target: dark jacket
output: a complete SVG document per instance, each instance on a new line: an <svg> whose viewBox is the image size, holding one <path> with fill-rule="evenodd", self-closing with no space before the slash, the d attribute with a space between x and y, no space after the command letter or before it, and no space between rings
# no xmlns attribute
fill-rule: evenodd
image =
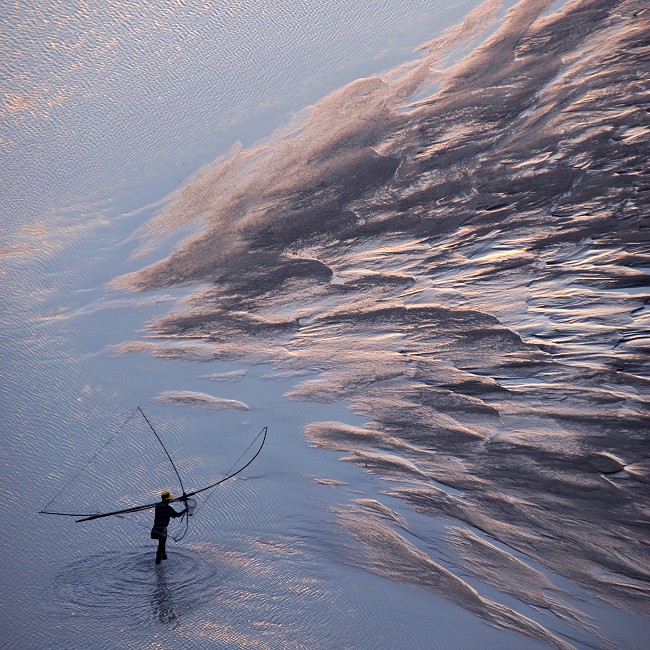
<svg viewBox="0 0 650 650"><path fill-rule="evenodd" d="M182 512L180 513L176 511L167 502L161 502L155 506L154 524L152 531L152 538L159 536L167 536L167 527L171 518L176 518L182 516Z"/></svg>

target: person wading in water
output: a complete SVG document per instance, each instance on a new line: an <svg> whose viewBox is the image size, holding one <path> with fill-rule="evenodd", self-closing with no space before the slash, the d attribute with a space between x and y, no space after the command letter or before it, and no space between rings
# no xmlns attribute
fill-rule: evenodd
<svg viewBox="0 0 650 650"><path fill-rule="evenodd" d="M174 497L168 490L161 494L161 502L155 506L154 523L151 533L151 539L158 539L158 546L155 563L158 564L163 560L167 559L165 546L167 537L167 529L170 519L179 517L188 512L189 508L186 507L183 511L179 512L175 511L169 503Z"/></svg>

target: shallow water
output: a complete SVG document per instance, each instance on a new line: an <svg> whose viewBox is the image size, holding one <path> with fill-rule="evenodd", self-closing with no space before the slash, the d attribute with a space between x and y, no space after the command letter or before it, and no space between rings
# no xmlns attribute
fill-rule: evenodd
<svg viewBox="0 0 650 650"><path fill-rule="evenodd" d="M53 20L20 8L3 20L30 19L21 48L53 38L39 67L14 59L12 86L20 92L3 119L8 129L9 219L3 225L2 409L5 425L2 491L11 516L2 540L3 630L9 648L134 647L402 648L641 647L647 637L647 567L643 554L647 507L646 246L641 226L647 175L639 161L646 140L632 48L646 20L634 3L576 3L582 13L554 14L558 3L523 1L506 20L500 3L485 2L415 61L401 68L345 86L311 107L263 145L236 150L190 179L164 206L158 201L182 179L240 139L248 145L296 110L347 81L406 59L406 46L439 35L440 24L470 8L382 3L375 11L277 4L267 17L239 6L203 21L203 9L189 5L165 15L145 4L127 18L121 5ZM148 513L82 524L35 514L53 497L58 506L131 504L163 487L180 492L172 471L141 418L128 422L86 472L75 474L124 422L135 404L142 404L171 452L189 490L223 475L265 424L269 441L250 469L202 501L184 540L169 545L170 561L154 568ZM243 56L226 93L214 84L235 36ZM115 112L111 92L132 87L134 113ZM71 45L71 34L87 21L104 26ZM165 58L165 51L197 40L187 58ZM47 157L28 154L42 139L50 144ZM191 90L197 110L182 111ZM163 111L150 101L164 89ZM70 93L53 94L54 79Z"/></svg>

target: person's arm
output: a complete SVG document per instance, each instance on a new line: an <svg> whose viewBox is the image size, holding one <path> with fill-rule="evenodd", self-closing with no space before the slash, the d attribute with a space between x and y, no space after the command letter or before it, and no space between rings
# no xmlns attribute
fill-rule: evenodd
<svg viewBox="0 0 650 650"><path fill-rule="evenodd" d="M178 512L173 508L170 505L169 507L172 512L172 517L176 518L181 516L188 512L189 508L187 507L183 510L179 512Z"/></svg>

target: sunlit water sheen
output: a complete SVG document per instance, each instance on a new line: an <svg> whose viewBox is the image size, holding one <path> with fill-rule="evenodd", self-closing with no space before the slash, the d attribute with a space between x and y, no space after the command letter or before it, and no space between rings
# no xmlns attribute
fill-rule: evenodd
<svg viewBox="0 0 650 650"><path fill-rule="evenodd" d="M191 178L165 205L158 200L203 163L225 153L237 139L248 145L298 110L346 82L410 58L409 50L471 7L423 3L256 5L90 5L78 10L14 6L1 18L10 29L8 86L2 117L6 175L1 249L3 454L2 487L7 519L2 541L3 641L10 648L437 648L642 647L647 638L648 588L643 527L647 520L647 247L642 233L648 170L641 164L649 130L639 105L640 36L648 17L634 2L575 3L573 13L553 14L563 4L524 0L504 22L504 6L488 0L407 66L345 86L304 112L264 145L236 149ZM265 423L269 441L253 466L200 504L184 541L169 545L169 561L154 568L149 513L85 524L35 514L49 500L61 507L109 507L180 486L145 423L137 418L118 431L135 404L142 404L162 435L189 489L223 475ZM116 430L115 440L79 478L74 475Z"/></svg>

